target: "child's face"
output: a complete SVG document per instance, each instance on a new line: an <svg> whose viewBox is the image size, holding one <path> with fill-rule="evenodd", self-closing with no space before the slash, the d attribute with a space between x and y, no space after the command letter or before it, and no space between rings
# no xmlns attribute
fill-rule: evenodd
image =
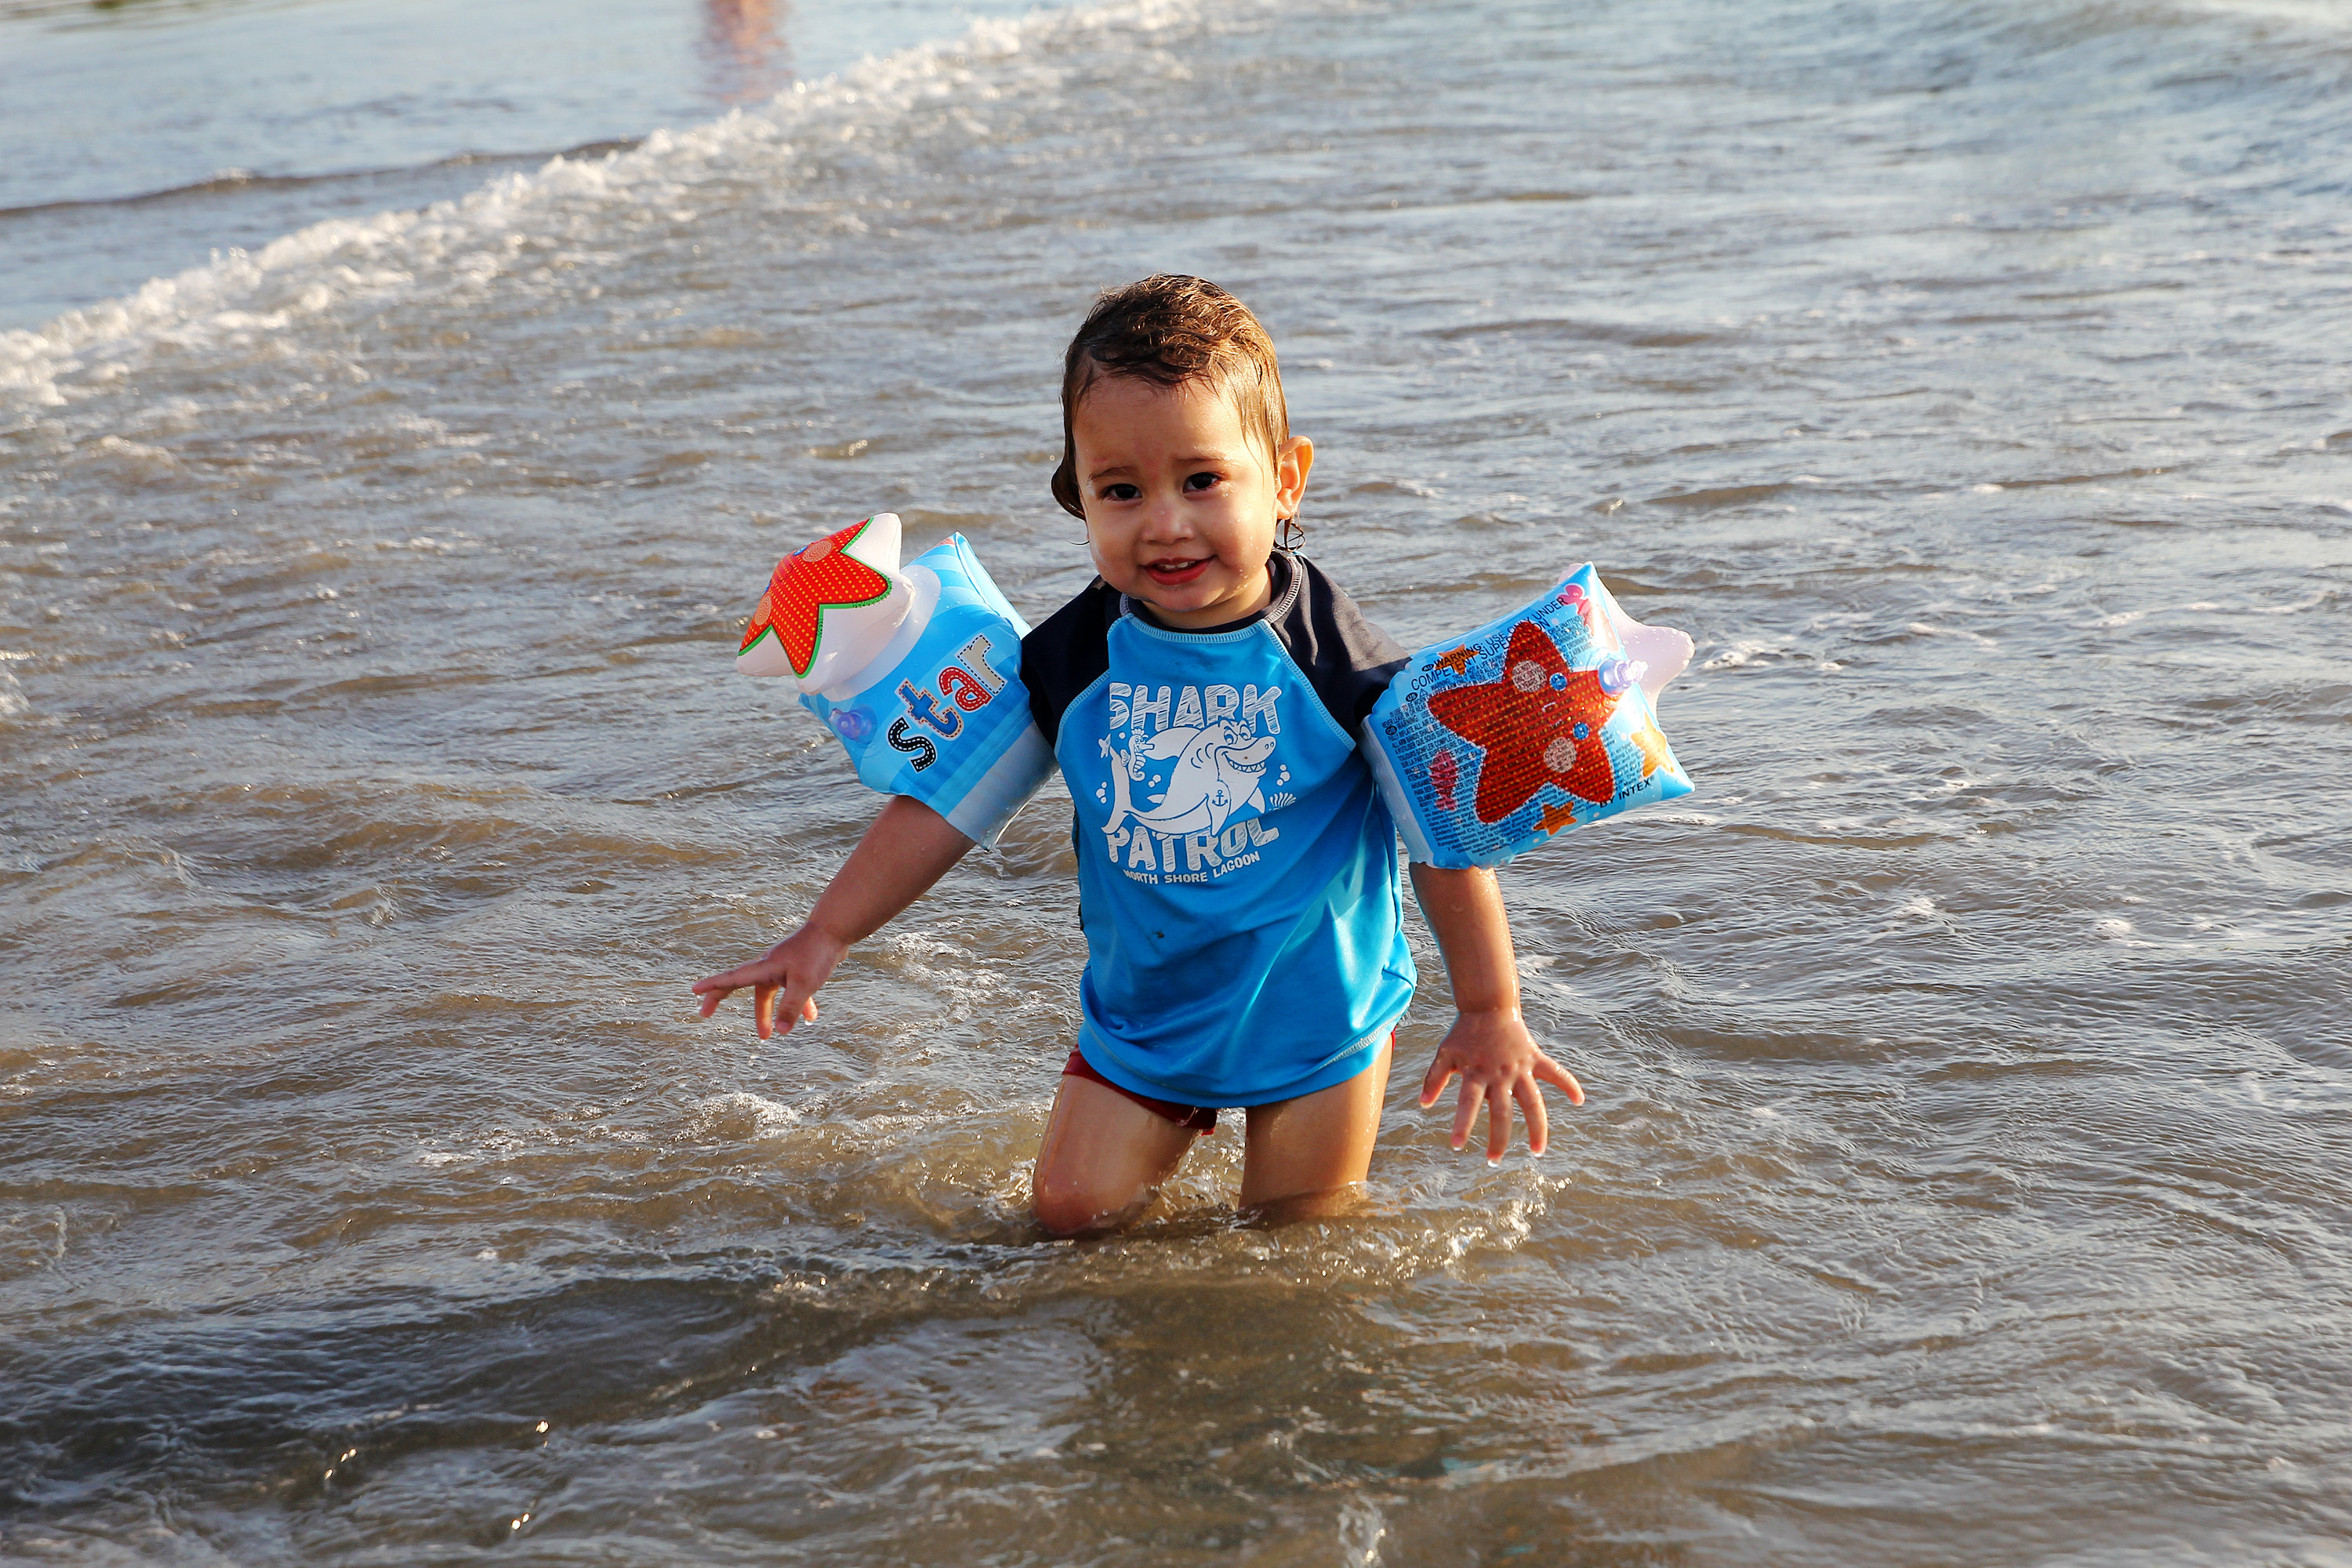
<svg viewBox="0 0 2352 1568"><path fill-rule="evenodd" d="M1270 598L1268 565L1278 521L1297 512L1312 457L1311 443L1294 436L1274 455L1246 437L1235 401L1220 387L1189 384L1166 389L1129 377L1104 377L1087 390L1072 415L1076 478L1096 569L1108 584L1146 604L1169 626L1192 630L1234 621L1263 608Z"/></svg>

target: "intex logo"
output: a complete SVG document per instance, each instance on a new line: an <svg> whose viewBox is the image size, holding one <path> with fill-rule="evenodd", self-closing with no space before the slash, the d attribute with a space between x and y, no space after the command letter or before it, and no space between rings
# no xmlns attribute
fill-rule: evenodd
<svg viewBox="0 0 2352 1568"><path fill-rule="evenodd" d="M971 637L958 652L957 659L939 670L933 679L936 693L903 679L896 691L906 711L892 722L886 734L888 744L896 751L910 754L917 773L929 769L939 758L935 741L911 728L918 723L949 742L961 734L962 713L980 710L1003 689L1004 680L989 663L993 643L985 633Z"/></svg>

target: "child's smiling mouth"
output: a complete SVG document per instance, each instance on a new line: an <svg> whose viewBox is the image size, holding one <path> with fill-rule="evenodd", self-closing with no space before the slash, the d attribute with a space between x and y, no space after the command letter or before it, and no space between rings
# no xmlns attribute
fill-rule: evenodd
<svg viewBox="0 0 2352 1568"><path fill-rule="evenodd" d="M1165 561L1146 563L1144 570L1156 584L1162 586L1177 586L1188 584L1197 578L1210 563L1211 558L1204 557L1187 560Z"/></svg>

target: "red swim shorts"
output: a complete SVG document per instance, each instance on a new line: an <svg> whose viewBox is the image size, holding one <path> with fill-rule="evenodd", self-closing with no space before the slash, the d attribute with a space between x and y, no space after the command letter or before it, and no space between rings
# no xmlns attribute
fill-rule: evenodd
<svg viewBox="0 0 2352 1568"><path fill-rule="evenodd" d="M1213 1133L1216 1124L1216 1110L1150 1098L1114 1083L1095 1070L1085 1059L1080 1052L1073 1050L1065 1067L1063 1075L1076 1077L1103 1085L1156 1115L1202 1135Z"/></svg>
<svg viewBox="0 0 2352 1568"><path fill-rule="evenodd" d="M1074 1049L1064 1067L1064 1076L1075 1076L1101 1085L1162 1118L1204 1136L1214 1133L1217 1110L1150 1098L1119 1086L1101 1075L1087 1062L1081 1052ZM1396 1031L1391 1030L1390 1043L1392 1047Z"/></svg>

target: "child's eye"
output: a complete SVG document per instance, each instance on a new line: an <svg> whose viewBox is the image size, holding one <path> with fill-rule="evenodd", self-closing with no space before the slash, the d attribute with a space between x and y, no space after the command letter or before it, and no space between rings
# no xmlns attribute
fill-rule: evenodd
<svg viewBox="0 0 2352 1568"><path fill-rule="evenodd" d="M1213 471L1205 471L1188 476L1184 487L1187 491L1200 491L1211 489L1222 482L1222 476Z"/></svg>
<svg viewBox="0 0 2352 1568"><path fill-rule="evenodd" d="M1140 499L1141 492L1139 487L1127 483L1115 483L1105 488L1102 493L1104 499L1116 501L1131 501Z"/></svg>

